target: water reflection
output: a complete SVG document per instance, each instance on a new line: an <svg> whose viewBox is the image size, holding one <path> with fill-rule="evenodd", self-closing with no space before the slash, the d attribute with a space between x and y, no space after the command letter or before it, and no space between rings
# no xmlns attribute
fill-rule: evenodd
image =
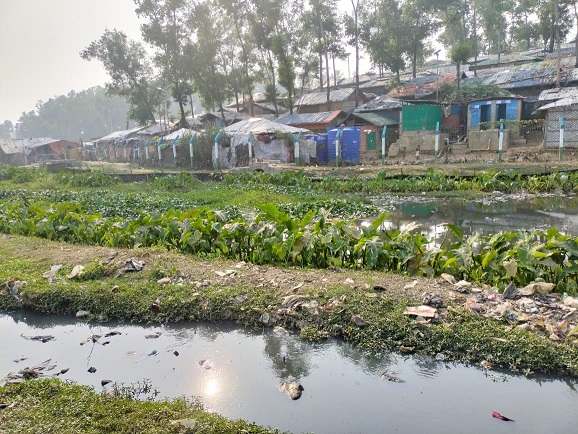
<svg viewBox="0 0 578 434"><path fill-rule="evenodd" d="M25 366L33 366L48 359L57 365L57 369L70 368L62 378L93 386L98 391L107 389L99 384L104 377L127 385L148 380L160 393L159 398L184 396L200 398L205 407L231 418L239 418L295 432L336 433L363 432L423 432L425 425L431 433L464 432L509 432L513 427L492 420L491 411L495 409L515 418L525 432L572 432L578 422L576 380L539 376L534 380L493 370L487 377L480 369L436 361L430 357L388 355L371 357L336 339L310 346L293 335L275 333L269 329L244 329L231 324L193 323L147 327L114 323L94 324L56 317L20 313L8 315L0 313L3 344L0 348L0 378ZM306 390L298 401L292 401L277 389L279 381L297 378ZM104 336L113 331L121 332L107 338L111 344L78 344L92 332ZM20 336L52 334L57 340L44 343L26 340ZM380 376L385 371L402 379L402 383L387 381ZM163 332L156 339L144 338L157 331ZM89 366L97 368L95 373L87 372ZM493 381L491 374L506 381ZM39 325L45 326L43 332L38 334Z"/></svg>
<svg viewBox="0 0 578 434"><path fill-rule="evenodd" d="M263 353L271 360L273 369L280 380L298 380L309 375L310 371L310 363L309 361L313 347L283 331L270 332L263 335L264 345Z"/></svg>
<svg viewBox="0 0 578 434"><path fill-rule="evenodd" d="M443 224L450 223L461 227L465 235L486 235L498 232L511 232L519 230L535 230L555 227L561 232L578 236L578 197L536 197L529 200L518 200L500 196L496 198L472 201L467 201L452 199L447 200L439 199L406 200L394 205L394 209L384 224L384 228L388 230L402 230L411 223L417 223L421 225L420 232L440 246L448 230ZM374 198L373 203L379 206L389 207L393 204L389 199L381 198Z"/></svg>

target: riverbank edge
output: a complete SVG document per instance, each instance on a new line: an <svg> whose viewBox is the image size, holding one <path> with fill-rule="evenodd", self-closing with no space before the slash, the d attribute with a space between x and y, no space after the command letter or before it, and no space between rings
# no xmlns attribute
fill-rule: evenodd
<svg viewBox="0 0 578 434"><path fill-rule="evenodd" d="M182 398L166 401L137 400L140 391L137 386L112 388L110 393L98 393L92 387L79 385L54 379L37 379L0 386L0 432L7 433L31 434L40 432L61 433L153 433L204 433L208 434L225 433L277 434L282 432L274 428L263 427L241 420L231 420L214 413L203 410L200 404Z"/></svg>
<svg viewBox="0 0 578 434"><path fill-rule="evenodd" d="M0 309L6 311L30 310L40 313L73 316L84 309L92 320L115 320L146 323L166 323L184 321L232 321L248 327L283 327L310 341L322 340L329 336L344 339L368 354L378 354L390 350L436 356L445 360L478 365L481 361L530 376L534 372L578 376L578 347L554 343L542 336L513 328L508 324L474 315L462 307L463 298L444 291L434 279L419 279L419 290L441 293L447 307L443 312L443 319L436 323L420 323L403 314L407 306L420 304L415 292L405 288L416 280L388 273L342 270L305 270L293 268L261 267L219 259L198 258L157 248L121 249L75 245L28 237L0 235ZM118 267L129 257L146 264L141 272L128 272ZM27 282L17 294L9 294L7 281ZM74 267L80 264L86 266L83 278L68 278ZM263 278L243 280L248 267L254 267ZM105 402L114 418L123 418L114 402ZM13 386L0 387L0 401L5 401ZM63 266L54 274L52 284L47 272L56 263ZM74 389L59 385L63 397L74 393ZM121 262L105 264L107 258L116 254ZM36 399L35 405L50 407L51 402ZM219 432L238 432L235 426ZM256 427L254 432L270 432ZM31 417L22 413L24 420ZM165 432L175 432L172 427ZM56 419L65 417L54 414Z"/></svg>
<svg viewBox="0 0 578 434"><path fill-rule="evenodd" d="M578 376L578 345L554 343L542 335L513 327L508 323L476 315L464 309L464 296L442 286L434 279L415 279L390 273L348 270L322 270L257 266L220 259L195 257L157 248L123 249L74 245L26 237L1 235L0 257L5 258L0 273L0 309L6 311L29 310L41 313L74 316L80 311L88 312L90 320L115 320L139 323L168 323L186 321L232 321L248 327L283 327L312 342L332 336L344 339L369 355L394 350L438 356L446 360L475 364L483 361L527 375L535 372ZM418 298L421 292L437 293L445 303L438 320L418 321L404 313L407 307L422 304ZM146 264L141 272L126 272L125 258L136 258ZM19 295L9 294L7 282L12 279L26 282ZM69 278L75 264L86 266L81 276ZM48 272L57 260L61 268L51 276ZM105 264L107 256L118 256L119 262Z"/></svg>

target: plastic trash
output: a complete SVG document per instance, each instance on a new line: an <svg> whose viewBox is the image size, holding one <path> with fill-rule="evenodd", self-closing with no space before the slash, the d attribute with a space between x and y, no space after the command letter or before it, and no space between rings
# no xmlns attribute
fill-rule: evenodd
<svg viewBox="0 0 578 434"><path fill-rule="evenodd" d="M506 421L514 421L514 420L507 417L503 415L496 411L492 411L492 417L500 419Z"/></svg>

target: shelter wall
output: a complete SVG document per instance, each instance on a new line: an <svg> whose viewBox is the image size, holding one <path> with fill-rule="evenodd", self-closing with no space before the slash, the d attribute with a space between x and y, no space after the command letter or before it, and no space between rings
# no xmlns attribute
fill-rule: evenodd
<svg viewBox="0 0 578 434"><path fill-rule="evenodd" d="M561 115L564 119L564 147L571 148L578 148L578 106L574 105L572 106L553 108L549 109L546 118L544 136L544 148L558 148L560 144L560 126L559 119Z"/></svg>
<svg viewBox="0 0 578 434"><path fill-rule="evenodd" d="M499 147L499 129L489 129L487 130L470 131L468 134L468 146L470 150L479 151L498 151ZM508 149L512 141L513 132L505 128L503 140L502 149L504 151Z"/></svg>

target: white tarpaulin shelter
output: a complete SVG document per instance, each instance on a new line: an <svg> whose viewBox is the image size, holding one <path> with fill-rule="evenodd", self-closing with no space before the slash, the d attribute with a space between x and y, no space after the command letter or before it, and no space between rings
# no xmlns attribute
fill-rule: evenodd
<svg viewBox="0 0 578 434"><path fill-rule="evenodd" d="M247 166L252 159L268 162L293 163L296 157L295 152L296 147L294 141L283 135L290 134L295 140L299 133L311 133L308 129L294 127L278 123L271 120L260 118L250 118L225 127L224 132L228 139L219 144L218 149L220 165L224 168ZM305 139L303 134L299 141L299 154L300 162L306 164L310 162L310 156L316 156L315 144ZM214 162L217 159L213 155ZM212 153L215 154L215 148Z"/></svg>
<svg viewBox="0 0 578 434"><path fill-rule="evenodd" d="M196 132L194 131L186 128L182 128L180 129L175 131L163 137L163 140L167 141L171 141L175 139L177 137L181 138L185 136L189 136L194 133Z"/></svg>
<svg viewBox="0 0 578 434"><path fill-rule="evenodd" d="M300 132L305 133L310 133L310 131L306 129L294 127L278 123L271 120L260 118L249 118L249 119L232 124L224 129L225 133L230 135L237 134L247 134L252 133L253 135L264 134L284 133L297 134Z"/></svg>

